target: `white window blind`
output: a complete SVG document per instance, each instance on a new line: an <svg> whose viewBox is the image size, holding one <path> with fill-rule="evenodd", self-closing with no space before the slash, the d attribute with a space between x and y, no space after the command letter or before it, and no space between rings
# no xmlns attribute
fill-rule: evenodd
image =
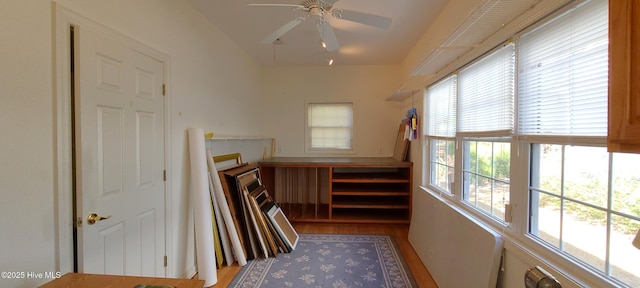
<svg viewBox="0 0 640 288"><path fill-rule="evenodd" d="M427 135L431 136L448 137L455 137L456 129L456 109L457 79L456 75L452 75L429 87L428 90L428 99L427 103L428 107L428 122Z"/></svg>
<svg viewBox="0 0 640 288"><path fill-rule="evenodd" d="M309 103L308 106L308 147L311 149L331 149L348 150L352 148L351 144L353 119L353 103L344 102L342 103Z"/></svg>
<svg viewBox="0 0 640 288"><path fill-rule="evenodd" d="M513 130L514 100L515 51L513 44L508 44L459 72L458 79L458 99L459 103L458 116L458 132L487 132L506 131L509 136Z"/></svg>
<svg viewBox="0 0 640 288"><path fill-rule="evenodd" d="M519 43L518 94L518 112L519 134L527 135L607 136L608 52L608 19L607 0L591 1L571 12L523 36Z"/></svg>

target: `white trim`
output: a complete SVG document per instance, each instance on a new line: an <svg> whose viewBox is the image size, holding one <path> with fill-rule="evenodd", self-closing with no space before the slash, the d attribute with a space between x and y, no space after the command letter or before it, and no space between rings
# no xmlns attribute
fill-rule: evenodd
<svg viewBox="0 0 640 288"><path fill-rule="evenodd" d="M160 55L155 55L159 61L163 64L164 72L164 81L165 91L163 99L164 115L164 155L166 176L165 181L165 250L165 255L170 259L176 258L178 256L172 251L173 244L172 239L173 231L172 218L173 220L172 199L172 174L171 131L171 105L170 105L172 86L170 83L171 75L171 59L170 55L160 52L156 52ZM168 260L165 269L165 277L174 277L176 268L172 264L171 260Z"/></svg>
<svg viewBox="0 0 640 288"><path fill-rule="evenodd" d="M164 145L165 169L167 173L167 178L165 182L165 253L170 259L175 256L170 249L172 242L169 236L173 234L171 223L172 215L171 168L170 102L171 89L170 80L170 59L169 55L144 44L139 41L113 30L64 7L56 2L53 7L55 18L54 36L55 40L54 48L54 79L56 111L55 115L56 123L56 176L57 182L55 194L57 200L55 204L56 222L56 268L62 273L73 272L73 226L72 211L73 207L72 198L72 173L71 112L70 61L70 26L87 27L101 32L113 39L125 41L132 43L134 49L154 58L163 64L164 70L164 80L166 88L166 94L163 99L164 111ZM174 274L175 267L168 265L165 269L165 276Z"/></svg>
<svg viewBox="0 0 640 288"><path fill-rule="evenodd" d="M57 2L54 7L55 11L55 27L54 31L55 43L53 48L55 53L54 58L54 81L56 104L56 152L56 177L57 183L55 192L57 201L55 206L57 226L55 230L56 236L56 269L62 273L73 272L73 226L74 220L72 216L72 177L71 126L70 95L71 91L69 86L70 64L69 52L70 37L69 37L71 21Z"/></svg>

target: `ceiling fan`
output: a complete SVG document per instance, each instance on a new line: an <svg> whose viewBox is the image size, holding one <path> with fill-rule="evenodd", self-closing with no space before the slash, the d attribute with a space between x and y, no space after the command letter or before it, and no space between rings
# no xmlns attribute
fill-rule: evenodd
<svg viewBox="0 0 640 288"><path fill-rule="evenodd" d="M339 43L333 29L325 16L330 15L336 18L384 29L390 28L392 22L392 18L367 13L344 9L334 8L333 5L339 0L306 0L299 4L247 4L251 6L291 7L297 10L302 10L308 13L303 17L298 17L288 22L262 40L263 43L271 44L299 24L306 20L307 17L318 16L318 21L316 27L321 39L323 47L328 51L334 51L339 49Z"/></svg>

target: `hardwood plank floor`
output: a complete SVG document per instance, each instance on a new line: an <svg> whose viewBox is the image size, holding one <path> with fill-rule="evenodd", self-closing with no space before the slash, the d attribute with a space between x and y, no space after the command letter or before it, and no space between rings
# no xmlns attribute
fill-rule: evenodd
<svg viewBox="0 0 640 288"><path fill-rule="evenodd" d="M408 237L409 225L403 224L335 224L313 223L293 223L294 227L298 233L338 234L386 234L392 236L396 242L408 265L419 287L430 288L438 288L429 273L417 255L408 241ZM232 266L224 266L217 270L218 283L212 287L227 287L242 267L235 262Z"/></svg>

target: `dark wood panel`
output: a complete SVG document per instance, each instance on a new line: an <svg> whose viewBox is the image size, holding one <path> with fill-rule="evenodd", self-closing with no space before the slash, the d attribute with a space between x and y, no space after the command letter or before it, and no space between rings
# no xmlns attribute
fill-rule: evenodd
<svg viewBox="0 0 640 288"><path fill-rule="evenodd" d="M609 112L608 135L608 147L610 152L617 152L640 153L640 1L634 0L609 0L609 97L608 108Z"/></svg>

